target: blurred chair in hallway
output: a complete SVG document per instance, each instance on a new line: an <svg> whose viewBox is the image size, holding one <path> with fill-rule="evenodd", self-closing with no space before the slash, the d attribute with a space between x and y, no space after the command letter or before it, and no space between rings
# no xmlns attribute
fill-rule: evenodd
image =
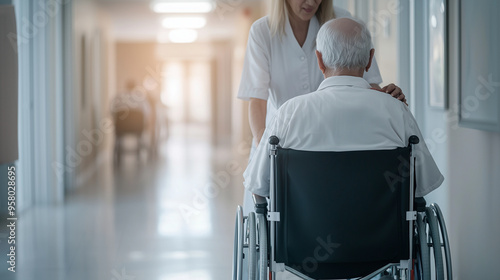
<svg viewBox="0 0 500 280"><path fill-rule="evenodd" d="M125 137L132 136L135 140L136 144L134 148L137 155L137 159L139 160L141 155L141 151L145 149L149 151L151 145L148 145L144 138L146 130L147 131L155 128L151 123L151 106L145 91L142 91L138 88L133 80L128 80L126 87L126 91L118 94L112 102L111 111L115 127L114 155L114 159L117 164L119 164L122 158L123 152L129 151L125 141Z"/></svg>

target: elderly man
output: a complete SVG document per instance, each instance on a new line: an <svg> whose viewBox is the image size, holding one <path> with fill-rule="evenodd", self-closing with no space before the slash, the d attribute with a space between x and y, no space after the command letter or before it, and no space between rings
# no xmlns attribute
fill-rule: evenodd
<svg viewBox="0 0 500 280"><path fill-rule="evenodd" d="M267 128L244 174L244 185L250 192L265 197L269 196L269 162L268 153L269 149L268 138L273 135L279 137L281 147L299 150L320 151L387 150L407 146L410 135L417 135L421 140L415 151L418 158L416 169L416 196L420 198L440 186L444 179L427 148L416 122L406 105L387 94L372 90L368 82L362 78L364 72L370 68L375 51L371 47L371 35L364 24L349 18L338 18L324 24L317 35L317 56L318 64L325 77L317 91L291 99L280 107L274 119Z"/></svg>

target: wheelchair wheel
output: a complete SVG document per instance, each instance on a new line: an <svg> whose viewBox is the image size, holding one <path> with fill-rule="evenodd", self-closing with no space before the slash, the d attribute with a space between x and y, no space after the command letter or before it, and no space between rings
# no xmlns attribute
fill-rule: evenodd
<svg viewBox="0 0 500 280"><path fill-rule="evenodd" d="M268 251L267 240L267 221L263 214L257 214L258 224L258 230L259 252L259 280L266 280L267 278L268 254L267 256Z"/></svg>
<svg viewBox="0 0 500 280"><path fill-rule="evenodd" d="M446 275L448 280L449 280L453 279L452 274L452 265L450 249L449 241L446 228L445 221L439 206L434 203L429 206L435 211L437 220L440 230L444 248L444 254L446 261Z"/></svg>
<svg viewBox="0 0 500 280"><path fill-rule="evenodd" d="M255 212L250 212L248 216L247 223L248 248L248 280L256 280L257 274L257 255L256 238L257 232L256 225Z"/></svg>
<svg viewBox="0 0 500 280"><path fill-rule="evenodd" d="M424 222L425 214L423 213L418 213L417 218L416 224L417 232L417 253L416 272L418 277L415 279L424 280L431 280L430 256L430 252L429 247L427 241L427 227L425 221Z"/></svg>
<svg viewBox="0 0 500 280"><path fill-rule="evenodd" d="M442 248L439 229L437 219L434 211L431 207L427 207L426 212L426 216L428 223L430 236L432 240L433 253L435 264L435 274L436 280L444 280L444 268L443 263Z"/></svg>
<svg viewBox="0 0 500 280"><path fill-rule="evenodd" d="M242 280L243 258L243 247L244 237L243 224L244 220L242 207L238 206L236 211L235 230L234 242L233 253L233 257L232 280Z"/></svg>

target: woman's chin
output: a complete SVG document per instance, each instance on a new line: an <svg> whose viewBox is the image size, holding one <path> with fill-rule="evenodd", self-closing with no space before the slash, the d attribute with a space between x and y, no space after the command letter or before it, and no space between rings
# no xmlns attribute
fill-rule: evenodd
<svg viewBox="0 0 500 280"><path fill-rule="evenodd" d="M314 14L307 14L305 15L301 15L299 18L303 21L309 21L313 18Z"/></svg>

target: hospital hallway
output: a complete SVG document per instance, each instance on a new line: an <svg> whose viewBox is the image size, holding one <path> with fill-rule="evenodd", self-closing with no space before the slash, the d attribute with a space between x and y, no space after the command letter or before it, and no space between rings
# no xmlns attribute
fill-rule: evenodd
<svg viewBox="0 0 500 280"><path fill-rule="evenodd" d="M134 153L124 156L122 164L114 170L112 157L106 157L86 183L86 187L69 194L63 204L55 206L36 206L25 212L18 225L19 259L16 278L0 278L5 279L71 280L100 279L125 280L130 279L143 280L172 280L195 279L200 280L229 279L231 274L232 241L234 226L234 211L242 198L241 172L243 155L230 149L216 149L209 144L206 127L180 126L172 129L170 138L161 146L158 157L155 161L138 160Z"/></svg>
<svg viewBox="0 0 500 280"><path fill-rule="evenodd" d="M428 204L438 203L447 224L454 280L499 279L497 269L500 258L500 68L500 0L99 0L0 0L0 280L232 280L236 209L243 204L244 176L254 139L249 120L263 124L269 124L275 110L289 99L316 91L323 78L316 55L318 31L327 19L352 16L364 22L375 54L365 77L349 77L372 87L396 85L406 97L407 107L397 102L405 118L388 117L387 131L403 125L405 131L417 131L445 180L424 196ZM344 114L326 107L344 103L322 102L326 111L335 113L338 120L324 122L320 110L295 118L305 123L308 129L291 129L292 125L284 125L281 144L305 141L311 145L318 139L335 145L341 137L329 138L327 129L339 124L347 130L345 142L356 149L358 140L374 140L363 136L365 129L352 129L356 124L372 129L377 118L363 118L359 112L392 112L385 105L354 98L348 103L357 109L357 101L368 109ZM306 32L296 32L288 13L315 2L319 11L310 15ZM247 184L257 185L259 175L248 171ZM388 140L384 133L377 134L377 148ZM286 141L287 133L298 130L297 141ZM363 214L363 205L344 199ZM293 209L309 219L302 204ZM308 256L300 260L317 262L325 258ZM389 142L406 143L400 134ZM323 127L317 134L308 128ZM292 280L282 273L277 276ZM282 217L273 213L271 219ZM329 202L329 196L319 193Z"/></svg>

